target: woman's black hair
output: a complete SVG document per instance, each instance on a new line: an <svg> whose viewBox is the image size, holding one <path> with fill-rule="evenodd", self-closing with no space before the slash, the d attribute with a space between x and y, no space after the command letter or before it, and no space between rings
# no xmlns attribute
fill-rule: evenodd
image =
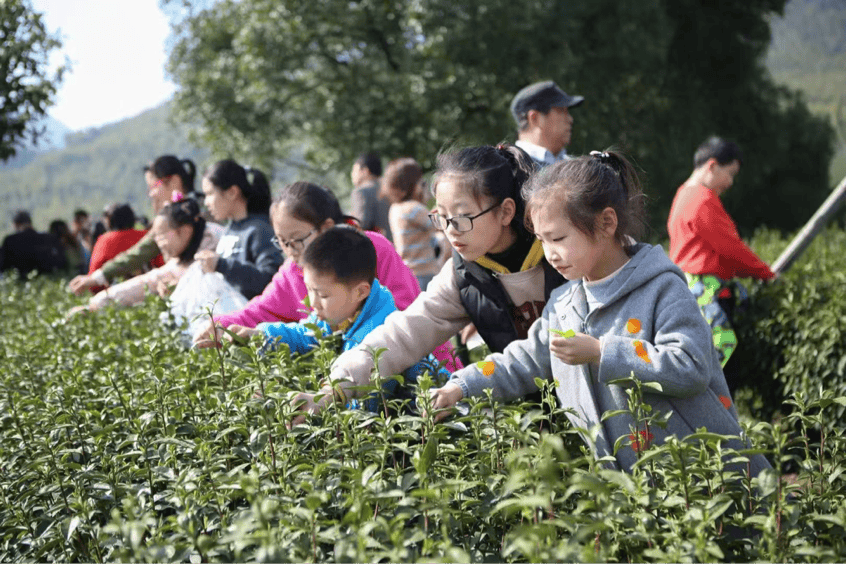
<svg viewBox="0 0 846 564"><path fill-rule="evenodd" d="M268 215L271 203L271 194L268 179L260 170L242 166L232 159L219 160L208 168L204 175L219 191L225 191L237 186L247 203L247 212Z"/></svg>
<svg viewBox="0 0 846 564"><path fill-rule="evenodd" d="M609 149L603 152L594 151L587 155L560 161L537 172L523 188L523 195L527 204L526 227L532 231L531 214L536 207L563 204L562 214L580 231L592 237L596 231L596 216L610 206L617 216L617 228L615 237L626 250L640 237L645 225L645 213L644 196L635 169L622 154Z"/></svg>
<svg viewBox="0 0 846 564"><path fill-rule="evenodd" d="M49 224L48 231L51 234L61 241L64 246L75 248L79 248L80 244L76 237L72 234L68 225L64 220L56 219Z"/></svg>
<svg viewBox="0 0 846 564"><path fill-rule="evenodd" d="M520 189L537 167L527 153L518 147L508 144L501 144L497 146L484 146L472 147L440 154L437 159L437 168L434 189L436 195L438 183L446 177L454 178L478 200L489 197L496 205L508 198L514 199L516 210L511 225L520 237L529 237L524 222L525 203Z"/></svg>
<svg viewBox="0 0 846 564"><path fill-rule="evenodd" d="M186 225L191 225L193 228L192 236L184 251L179 256L179 261L183 264L189 264L193 261L193 257L199 249L205 231L206 223L205 219L200 215L200 207L197 201L192 198L185 198L180 201L167 204L162 209L159 214L167 219L171 228L177 228Z"/></svg>
<svg viewBox="0 0 846 564"><path fill-rule="evenodd" d="M173 155L164 155L157 158L151 163L147 165L143 168L144 172L151 172L158 179L162 179L174 175L178 175L181 180L184 194L195 192L196 165L189 159L180 159Z"/></svg>
<svg viewBox="0 0 846 564"><path fill-rule="evenodd" d="M315 227L319 227L328 219L332 219L337 225L353 222L357 223L357 219L343 213L338 200L330 190L310 182L298 181L283 188L273 201L272 212L283 207L287 212L297 219L309 223Z"/></svg>

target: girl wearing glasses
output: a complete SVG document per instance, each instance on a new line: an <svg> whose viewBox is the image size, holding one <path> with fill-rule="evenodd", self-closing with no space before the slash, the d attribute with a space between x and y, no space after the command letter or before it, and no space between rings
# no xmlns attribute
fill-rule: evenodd
<svg viewBox="0 0 846 564"><path fill-rule="evenodd" d="M369 385L373 366L370 350L385 349L380 358L379 370L384 378L399 373L430 352L440 343L472 322L492 351L501 351L511 342L525 337L531 324L540 316L551 291L566 280L545 261L541 244L524 226L521 187L535 168L530 157L518 147L501 145L469 148L439 156L434 188L437 205L430 217L434 227L443 231L455 252L421 295L403 312L391 315L384 325L371 332L358 347L342 354L333 366L329 384L317 394L321 399L315 404L315 394L300 393L293 401L303 403L301 409L314 413L320 411L337 395L344 401L361 393L353 388Z"/></svg>
<svg viewBox="0 0 846 564"><path fill-rule="evenodd" d="M463 397L480 396L489 388L497 399L513 399L538 391L538 379L558 382L554 390L568 418L597 455L618 469L630 470L649 448L675 434L680 440L705 426L708 432L735 437L723 443L732 449L743 448L738 416L711 340L711 329L704 319L680 269L671 262L661 247L635 241L642 230L644 199L634 168L620 154L606 151L559 162L541 170L524 188L528 220L550 263L571 281L554 292L540 319L533 324L526 339L513 342L502 352L455 373L445 387L432 391L432 405L440 419ZM632 375L644 383L642 403L651 406L651 417L639 420L629 412L628 380ZM750 456L748 470L753 477L770 464L759 454ZM734 469L747 471L747 464L734 462Z"/></svg>
<svg viewBox="0 0 846 564"><path fill-rule="evenodd" d="M271 202L270 189L266 176L259 170L241 166L235 160L228 159L215 162L205 173L202 182L205 205L214 219L219 222L228 221L226 229L215 250L200 251L195 258L201 265L204 272L218 272L243 295L249 299L260 294L270 282L283 260L282 254L271 242L273 234L268 215Z"/></svg>
<svg viewBox="0 0 846 564"><path fill-rule="evenodd" d="M339 202L331 191L308 182L297 182L284 188L279 194L271 207L271 224L276 235L272 242L286 254L287 258L263 293L250 301L245 308L237 312L215 318L215 326L211 325L194 339L198 348L212 347L220 340L221 332L218 327L229 327L233 325L252 328L263 322L293 322L307 317L310 312L302 302L307 294L301 265L304 251L317 236L335 225L345 224L356 220L342 213ZM377 255L377 277L380 283L391 291L398 309L405 309L420 292L419 287L413 273L403 262L391 243L383 236L373 232L364 232L375 246Z"/></svg>
<svg viewBox="0 0 846 564"><path fill-rule="evenodd" d="M196 165L189 159L180 159L172 155L164 155L157 158L143 168L149 196L154 213L158 213L167 203L195 195ZM92 273L78 276L72 279L69 284L70 289L77 295L95 286L107 286L114 278L130 276L142 270L161 254L151 231L131 248L117 256Z"/></svg>

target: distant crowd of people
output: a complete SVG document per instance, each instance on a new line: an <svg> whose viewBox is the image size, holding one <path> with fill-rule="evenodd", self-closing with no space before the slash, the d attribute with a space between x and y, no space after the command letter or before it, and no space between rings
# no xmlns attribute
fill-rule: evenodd
<svg viewBox="0 0 846 564"><path fill-rule="evenodd" d="M36 233L24 211L14 218L16 232L3 242L2 269L17 268L22 274L64 268L77 274L68 285L75 294L94 294L70 315L138 303L150 292L169 298L175 317L189 322L186 341L199 348L246 345L257 335L264 354L285 344L294 355L313 349L322 335L340 335L338 357L320 390L295 394L299 412L294 424L334 403L377 411L385 407L367 387L380 385L387 396L413 400L413 384L426 371L439 383L429 399L437 418L446 417L460 400L492 390L495 398L511 399L538 393L538 379L556 382L555 395L597 454L628 470L650 445L706 427L712 433L741 436L738 418L723 368L737 342L730 323L738 276L770 279L776 275L743 243L718 197L731 186L743 160L737 144L715 137L696 149L692 176L679 188L668 221L670 251L638 241L644 224L644 198L636 171L623 155L611 149L574 157L567 153L574 121L571 112L585 101L547 80L527 86L515 95L510 108L517 127L517 142L464 148L441 154L428 186L420 163L411 156L394 159L384 169L377 153L364 153L352 165L350 211L345 214L331 189L304 180L284 186L273 197L266 174L227 158L206 168L197 192L195 163L169 155L158 157L142 169L155 216L149 228L139 224L129 205L112 205L104 215L103 234L89 228L88 215L75 215L72 228L51 228L52 235ZM644 402L670 414L666 427L646 427L628 412L604 419L605 411L626 412L628 397L620 379L632 376L661 386L644 389ZM455 336L477 333L493 353L483 361L467 365L455 354ZM753 475L769 465L764 457L752 454L749 466ZM198 316L211 308L214 320Z"/></svg>

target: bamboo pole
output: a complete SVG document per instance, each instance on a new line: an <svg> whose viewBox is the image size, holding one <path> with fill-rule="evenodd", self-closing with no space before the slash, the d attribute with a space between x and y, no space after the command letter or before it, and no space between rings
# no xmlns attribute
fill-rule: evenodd
<svg viewBox="0 0 846 564"><path fill-rule="evenodd" d="M787 271L811 243L816 236L825 226L846 199L846 176L832 192L802 229L793 239L788 246L771 266L772 271L779 274Z"/></svg>

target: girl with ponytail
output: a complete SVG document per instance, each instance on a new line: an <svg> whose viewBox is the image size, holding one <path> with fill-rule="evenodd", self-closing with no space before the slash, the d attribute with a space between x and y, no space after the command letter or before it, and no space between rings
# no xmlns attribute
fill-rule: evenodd
<svg viewBox="0 0 846 564"><path fill-rule="evenodd" d="M225 279L249 299L260 294L270 282L283 260L281 252L271 242L273 232L268 216L271 200L268 180L261 171L240 165L234 159L218 160L205 173L201 183L205 205L214 219L221 222L228 221L226 229L215 250L201 251L196 258L200 263L204 272L220 272Z"/></svg>
<svg viewBox="0 0 846 564"><path fill-rule="evenodd" d="M492 389L494 398L513 399L538 391L537 378L558 382L554 390L573 427L580 430L596 456L626 471L655 443L659 444L672 434L681 439L704 427L711 433L733 437L724 445L732 449L743 448L738 417L711 340L711 330L701 313L682 272L670 261L661 247L636 242L643 224L643 196L633 168L619 153L607 151L563 161L540 170L522 190L527 204L526 226L535 233L551 266L571 281L553 292L541 317L531 326L527 338L516 341L481 362L456 372L446 386L432 391L433 406L443 418L460 398L485 395L485 389ZM631 386L631 375L644 383L642 402L668 417L664 427L632 418L625 389ZM752 477L770 464L761 455L750 455L748 465ZM735 458L734 469L746 470L748 463ZM615 410L616 416L602 417Z"/></svg>
<svg viewBox="0 0 846 564"><path fill-rule="evenodd" d="M261 295L255 297L242 309L233 313L216 317L214 325L210 324L203 333L197 335L195 342L199 348L217 346L223 333L220 329L234 326L252 328L263 322L294 322L306 318L310 313L303 303L307 293L303 278L302 259L305 251L318 235L337 225L349 225L354 229L355 219L343 214L338 200L330 190L312 183L300 181L287 186L280 191L270 209L271 224L275 235L272 241L288 257ZM374 232L364 231L375 247L377 256L377 278L392 294L398 309L405 309L420 292L419 287L413 273L403 262L391 243L383 236Z"/></svg>
<svg viewBox="0 0 846 564"><path fill-rule="evenodd" d="M197 166L189 159L180 159L173 155L162 155L142 168L151 204L156 215L168 203L186 198L191 198L196 195L194 187ZM132 247L103 264L100 268L89 274L77 276L70 281L69 286L74 293L79 295L86 290L98 286L108 286L115 278L131 276L145 268L149 263L159 267L163 262L151 231Z"/></svg>
<svg viewBox="0 0 846 564"><path fill-rule="evenodd" d="M219 226L207 223L201 215L199 203L194 198L184 198L179 201L167 204L160 210L153 223L151 234L165 258L164 265L148 272L124 281L99 292L92 297L87 305L79 306L71 310L71 315L84 310L94 311L111 304L127 306L141 302L149 291L164 293L166 289L177 283L194 261L194 255L201 250L214 248L217 244L221 231Z"/></svg>
<svg viewBox="0 0 846 564"><path fill-rule="evenodd" d="M420 296L403 312L392 314L383 325L370 333L358 347L342 354L334 364L327 385L316 394L300 393L293 401L302 402L303 411L318 412L340 395L345 399L358 396L371 381L374 365L372 350L382 350L378 368L383 379L400 373L470 323L474 323L481 336L493 351L501 351L510 343L526 336L531 325L541 314L551 291L566 281L545 261L542 246L524 225L524 201L520 190L535 168L531 158L519 148L510 145L470 147L440 155L433 187L437 208L429 215L433 226L444 233L455 252Z"/></svg>

